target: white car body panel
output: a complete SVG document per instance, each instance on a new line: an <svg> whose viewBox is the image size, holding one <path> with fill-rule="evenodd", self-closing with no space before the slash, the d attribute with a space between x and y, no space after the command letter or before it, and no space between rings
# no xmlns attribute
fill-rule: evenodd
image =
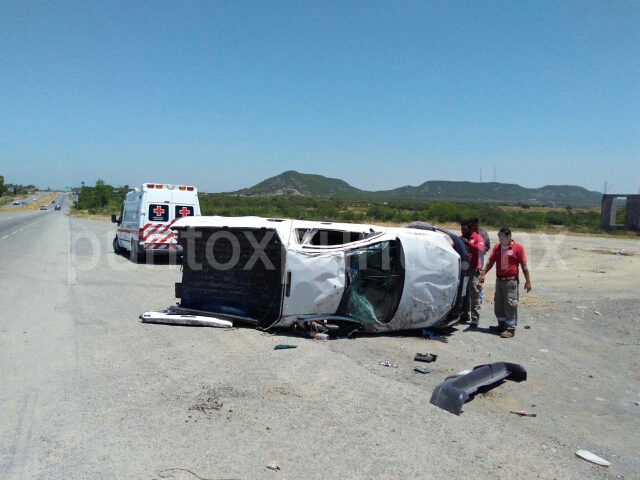
<svg viewBox="0 0 640 480"><path fill-rule="evenodd" d="M190 229L203 230L241 229L254 230L266 229L275 231L285 250L284 266L281 271L283 285L287 284L287 272L292 272L289 297L283 291L281 315L276 324L287 327L304 316L325 315L339 315L338 310L348 285L348 256L355 251L366 252L377 246L400 242L403 258L404 282L397 310L388 322L363 320L366 331L386 331L429 327L441 324L456 300L460 275L460 257L452 247L450 239L445 233L400 227L396 228L369 225L270 219L255 217L200 217L181 218L172 225L172 229L184 232ZM337 245L314 245L301 243L298 230L311 230L315 228L333 231L344 231L365 237Z"/></svg>

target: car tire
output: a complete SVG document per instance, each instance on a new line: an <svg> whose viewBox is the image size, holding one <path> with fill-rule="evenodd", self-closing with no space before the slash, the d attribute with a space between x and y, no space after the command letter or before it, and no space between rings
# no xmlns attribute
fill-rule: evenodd
<svg viewBox="0 0 640 480"><path fill-rule="evenodd" d="M116 236L113 241L113 247L114 253L119 254L121 254L125 252L127 250L120 246L117 236Z"/></svg>
<svg viewBox="0 0 640 480"><path fill-rule="evenodd" d="M139 253L136 243L138 243L136 241L132 239L131 241L130 248L130 260L134 263L140 263L140 262L142 258L142 254Z"/></svg>

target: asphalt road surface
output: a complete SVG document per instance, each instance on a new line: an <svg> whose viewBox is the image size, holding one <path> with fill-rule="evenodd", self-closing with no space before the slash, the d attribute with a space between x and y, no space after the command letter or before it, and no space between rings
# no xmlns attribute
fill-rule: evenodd
<svg viewBox="0 0 640 480"><path fill-rule="evenodd" d="M489 280L479 329L452 328L448 343L426 340L415 334L372 336L318 342L282 333L274 336L248 328L216 329L142 324L137 317L145 311L163 309L175 303L173 284L181 279L180 267L167 261L137 265L112 252L113 224L67 217L64 209L0 215L0 366L0 479L172 479L431 478L639 478L638 440L640 401L638 267L640 252L637 239L575 237L556 244L557 237L537 238L528 244L534 290L522 299L519 327L515 339L499 339L486 328L492 321ZM468 401L459 417L429 404L432 390L448 375L496 360L523 364L530 377L523 383L506 382ZM608 470L575 457L577 448L588 449L613 463ZM412 362L416 352L439 354L437 362L427 365ZM512 415L510 409L537 412L536 418ZM272 350L279 343L296 344L296 350ZM398 369L378 365L379 359L399 362ZM428 375L413 372L414 365L429 367ZM626 255L609 254L623 248Z"/></svg>

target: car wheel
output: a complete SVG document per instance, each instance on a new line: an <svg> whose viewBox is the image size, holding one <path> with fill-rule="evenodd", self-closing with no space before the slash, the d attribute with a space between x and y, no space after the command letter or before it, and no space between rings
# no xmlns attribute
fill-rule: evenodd
<svg viewBox="0 0 640 480"><path fill-rule="evenodd" d="M136 241L132 239L131 241L130 250L130 258L133 263L139 263L141 260L142 256L143 255L138 252Z"/></svg>
<svg viewBox="0 0 640 480"><path fill-rule="evenodd" d="M113 247L114 253L119 254L121 254L125 252L127 250L120 246L117 236L116 236L113 241Z"/></svg>

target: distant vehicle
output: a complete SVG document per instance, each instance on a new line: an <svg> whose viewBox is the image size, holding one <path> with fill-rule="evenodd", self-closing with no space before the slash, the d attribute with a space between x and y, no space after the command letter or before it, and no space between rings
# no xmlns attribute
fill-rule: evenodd
<svg viewBox="0 0 640 480"><path fill-rule="evenodd" d="M47 210L47 209L46 205L41 205L40 208L40 210Z"/></svg>
<svg viewBox="0 0 640 480"><path fill-rule="evenodd" d="M55 210L61 210L61 206L60 205L56 205L55 208Z"/></svg>
<svg viewBox="0 0 640 480"><path fill-rule="evenodd" d="M201 217L181 219L172 226L185 253L182 269L182 283L176 283L176 297L181 299L180 308L183 313L212 315L238 319L266 328L273 326L308 328L310 323L330 324L332 328L375 332L427 328L445 328L458 322L468 280L468 258L464 243L453 233L419 222L396 228L383 226L246 217Z"/></svg>
<svg viewBox="0 0 640 480"><path fill-rule="evenodd" d="M16 198L13 202L13 205L20 205L20 201L17 199Z"/></svg>
<svg viewBox="0 0 640 480"><path fill-rule="evenodd" d="M182 248L178 244L175 234L170 230L170 226L177 220L182 218L201 215L197 189L191 186L165 184L145 183L141 187L127 193L121 209L120 219L116 219L116 215L112 215L112 222L117 223L118 227L113 243L114 252L123 253L128 250L133 261L137 261L139 257L149 252L156 254L182 253Z"/></svg>

